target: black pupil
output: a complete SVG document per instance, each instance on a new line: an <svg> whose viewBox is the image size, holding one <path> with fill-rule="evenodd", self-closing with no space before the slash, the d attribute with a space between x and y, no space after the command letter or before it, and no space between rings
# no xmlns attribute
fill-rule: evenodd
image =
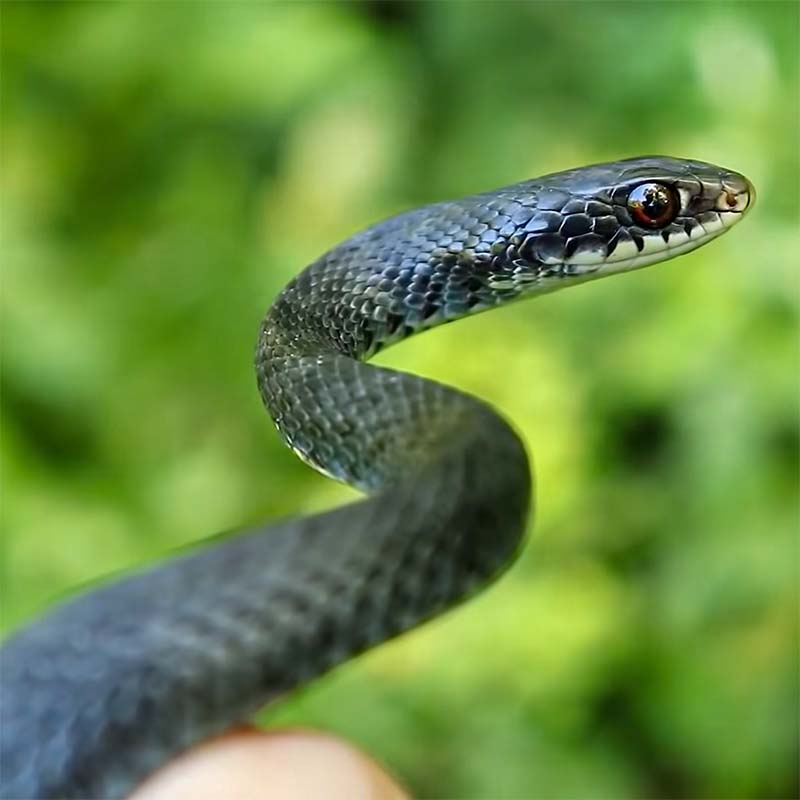
<svg viewBox="0 0 800 800"><path fill-rule="evenodd" d="M629 197L629 204L639 210L644 216L653 221L659 220L670 212L673 201L672 195L667 187L659 184L643 184L633 189Z"/></svg>

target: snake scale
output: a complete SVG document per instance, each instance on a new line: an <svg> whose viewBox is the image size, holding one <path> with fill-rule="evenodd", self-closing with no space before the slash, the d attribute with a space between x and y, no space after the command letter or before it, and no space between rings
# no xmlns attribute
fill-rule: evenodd
<svg viewBox="0 0 800 800"><path fill-rule="evenodd" d="M469 596L508 567L521 546L531 500L530 470L524 447L509 425L488 404L435 382L363 363L380 349L427 328L515 300L665 260L703 245L741 219L755 197L750 182L740 174L699 161L650 156L568 170L454 201L441 202L394 216L359 232L314 261L282 290L261 326L255 357L260 394L283 439L301 458L321 472L368 492L366 499L320 514L238 532L73 598L12 635L2 647L0 743L2 798L121 798L176 753L252 714L261 706L358 653L416 625Z"/></svg>

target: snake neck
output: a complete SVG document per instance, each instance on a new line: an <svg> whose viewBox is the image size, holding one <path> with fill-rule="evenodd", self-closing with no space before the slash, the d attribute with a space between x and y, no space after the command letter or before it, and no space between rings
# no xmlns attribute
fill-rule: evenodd
<svg viewBox="0 0 800 800"><path fill-rule="evenodd" d="M283 338L271 338L267 322L257 354L256 365L259 389L264 403L277 428L289 447L304 461L325 475L370 492L418 477L420 471L440 469L439 462L452 458L472 458L498 444L522 452L520 442L504 420L484 402L436 382L368 364L334 351L329 344L312 349L306 340L299 352L285 346ZM523 473L528 475L523 456L515 462L524 464Z"/></svg>
<svg viewBox="0 0 800 800"><path fill-rule="evenodd" d="M544 176L454 201L439 202L386 219L354 235L318 259L287 285L271 310L262 329L259 358L266 352L314 355L320 352L333 352L364 360L384 347L417 332L533 294L547 293L586 281L658 263L695 249L726 231L742 217L751 204L754 190L745 177L701 162L657 157L644 157ZM636 208L636 191L658 185L673 203L670 217L655 224L646 223Z"/></svg>

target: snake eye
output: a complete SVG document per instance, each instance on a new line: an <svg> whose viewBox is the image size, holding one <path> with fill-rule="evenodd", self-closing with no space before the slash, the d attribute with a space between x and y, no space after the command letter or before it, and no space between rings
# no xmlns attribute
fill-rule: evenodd
<svg viewBox="0 0 800 800"><path fill-rule="evenodd" d="M676 192L671 187L657 183L646 183L633 188L628 197L627 206L635 220L641 225L647 227L662 227L670 223L677 215L680 205Z"/></svg>

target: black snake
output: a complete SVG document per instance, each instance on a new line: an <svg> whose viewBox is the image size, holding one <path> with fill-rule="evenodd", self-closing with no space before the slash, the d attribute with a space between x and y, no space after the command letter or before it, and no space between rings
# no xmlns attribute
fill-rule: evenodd
<svg viewBox="0 0 800 800"><path fill-rule="evenodd" d="M665 260L708 242L739 220L754 198L751 183L737 173L695 160L643 157L560 172L455 201L437 203L389 218L351 237L308 266L281 292L261 327L255 360L261 396L284 440L305 461L326 474L371 493L367 499L322 514L243 531L73 599L11 636L2 649L1 785L3 798L121 798L174 754L252 714L267 701L306 682L344 660L435 615L479 589L509 565L520 548L532 491L524 446L506 422L481 401L428 380L364 364L379 349L422 330L514 300Z"/></svg>

